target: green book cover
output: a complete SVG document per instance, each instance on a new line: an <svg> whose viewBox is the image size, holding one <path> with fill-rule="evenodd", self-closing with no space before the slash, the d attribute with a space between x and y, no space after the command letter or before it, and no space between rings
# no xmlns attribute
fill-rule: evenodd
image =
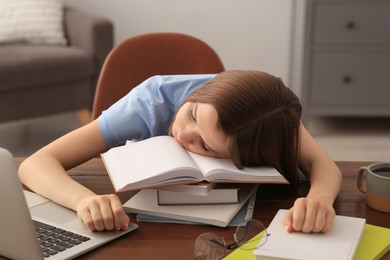
<svg viewBox="0 0 390 260"><path fill-rule="evenodd" d="M361 260L372 259L374 260L379 259L389 251L390 247L390 229L388 228L367 224L366 223L365 229L355 256L355 260Z"/></svg>

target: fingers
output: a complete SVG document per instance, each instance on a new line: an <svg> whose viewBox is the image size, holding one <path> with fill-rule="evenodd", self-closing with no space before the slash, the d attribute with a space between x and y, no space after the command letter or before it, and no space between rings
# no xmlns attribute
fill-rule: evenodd
<svg viewBox="0 0 390 260"><path fill-rule="evenodd" d="M295 231L293 229L293 218L292 216L293 212L292 207L285 215L283 220L283 224L284 226L288 233L289 232Z"/></svg>
<svg viewBox="0 0 390 260"><path fill-rule="evenodd" d="M327 215L325 223L322 230L320 231L325 233L329 231L330 231L333 225L333 223L335 219L336 215L334 210L332 207L331 210L327 212Z"/></svg>
<svg viewBox="0 0 390 260"><path fill-rule="evenodd" d="M333 207L322 204L321 201L304 198L298 198L295 202L293 207L288 211L284 217L283 222L285 227L288 232L297 231L307 233L312 232L316 233L329 231L332 227L335 216L335 213Z"/></svg>
<svg viewBox="0 0 390 260"><path fill-rule="evenodd" d="M83 222L84 224L89 230L94 231L95 229L95 227L94 222L88 209L84 209L82 210L77 212L78 216Z"/></svg>
<svg viewBox="0 0 390 260"><path fill-rule="evenodd" d="M113 213L111 209L111 204L108 197L100 197L98 201L98 207L96 211L97 212L91 212L91 215L95 215L93 217L95 225L96 230L100 231L105 230L113 230L114 228L114 218Z"/></svg>
<svg viewBox="0 0 390 260"><path fill-rule="evenodd" d="M77 209L78 215L87 227L89 229L92 231L113 230L125 230L128 228L129 218L125 212L118 197L112 194L110 195L103 195L87 198L83 201L79 203L81 204Z"/></svg>
<svg viewBox="0 0 390 260"><path fill-rule="evenodd" d="M126 230L128 229L128 225L130 220L128 216L123 209L122 205L119 199L115 196L117 198L113 200L111 200L111 208L113 213L114 219L114 226L116 230Z"/></svg>

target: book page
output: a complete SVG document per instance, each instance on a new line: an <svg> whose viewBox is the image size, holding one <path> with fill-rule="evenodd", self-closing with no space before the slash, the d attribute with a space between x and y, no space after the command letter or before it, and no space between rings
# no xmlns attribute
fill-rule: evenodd
<svg viewBox="0 0 390 260"><path fill-rule="evenodd" d="M281 174L275 169L271 167L247 167L242 169L238 169L233 162L229 159L214 158L200 155L194 153L188 152L191 157L196 163L203 174L206 180L222 179L231 180L256 180L256 177L263 176L280 176Z"/></svg>
<svg viewBox="0 0 390 260"><path fill-rule="evenodd" d="M122 146L113 148L102 155L110 175L115 184L116 188L120 189L128 184L140 182L144 181L145 184L149 184L148 179L153 178L157 181L172 178L176 176L200 176L197 166L182 147L170 136L160 136ZM162 176L167 173L171 174L168 176ZM188 171L192 169L192 174ZM185 174L180 173L185 172Z"/></svg>

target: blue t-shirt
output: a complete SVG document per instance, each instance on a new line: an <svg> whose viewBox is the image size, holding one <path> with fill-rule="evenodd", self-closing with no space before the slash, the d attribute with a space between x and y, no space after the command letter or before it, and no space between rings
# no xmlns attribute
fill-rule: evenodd
<svg viewBox="0 0 390 260"><path fill-rule="evenodd" d="M107 146L111 148L130 140L143 140L155 136L168 134L168 129L176 112L189 94L197 88L201 86L215 76L215 74L195 74L193 75L155 76L148 79L133 89L125 96L102 113L98 119L99 128Z"/></svg>

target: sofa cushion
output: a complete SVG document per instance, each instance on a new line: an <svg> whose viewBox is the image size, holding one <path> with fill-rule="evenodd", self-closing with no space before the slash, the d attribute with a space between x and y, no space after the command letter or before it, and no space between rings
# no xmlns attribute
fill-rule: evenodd
<svg viewBox="0 0 390 260"><path fill-rule="evenodd" d="M8 89L23 88L43 85L76 81L82 79L88 79L92 77L95 70L91 56L86 53L81 49L73 47L43 46L20 44L18 45L3 45L0 49L0 91L4 91Z"/></svg>
<svg viewBox="0 0 390 260"><path fill-rule="evenodd" d="M0 0L0 43L19 42L27 42L33 44L45 44L66 45L67 41L64 35L63 16L63 6L60 0Z"/></svg>

